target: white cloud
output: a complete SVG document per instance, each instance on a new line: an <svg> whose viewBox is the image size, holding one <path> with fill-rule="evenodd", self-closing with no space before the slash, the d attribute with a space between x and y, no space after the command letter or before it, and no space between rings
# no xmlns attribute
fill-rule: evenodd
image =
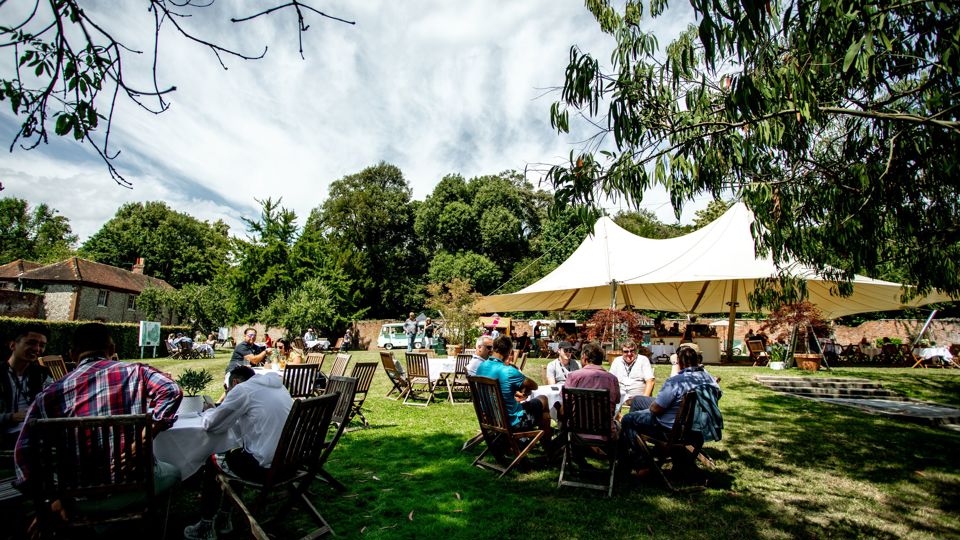
<svg viewBox="0 0 960 540"><path fill-rule="evenodd" d="M256 217L256 198L279 197L303 219L326 198L330 182L383 160L399 166L414 189L414 198L423 199L446 173L460 173L467 177L562 160L576 142L554 135L549 125L548 109L558 94L543 95L546 89L561 85L570 45L574 44L607 59L613 40L603 33L581 3L572 0L516 2L341 2L324 3L323 11L358 22L353 26L309 15L310 30L303 34L305 61L299 58L294 12L283 12L242 24L229 24L228 18L264 9L260 2L221 3L182 22L183 26L248 52L270 45L266 59L250 62L224 57L229 69L224 71L210 51L167 32L161 38L159 78L161 85L176 85L170 110L160 115L146 113L127 101L120 100L111 145L123 151L118 166L134 184L132 191L115 186L99 163L61 142L29 152L18 151L0 158L5 194L52 205L68 217L82 238L96 231L126 201L162 200L201 219L223 219L240 235L240 216ZM150 51L152 17L139 3L93 4L88 10L109 9L107 26L142 50ZM657 21L662 45L692 19L688 5ZM128 77L142 87L149 83L149 53L128 63Z"/></svg>

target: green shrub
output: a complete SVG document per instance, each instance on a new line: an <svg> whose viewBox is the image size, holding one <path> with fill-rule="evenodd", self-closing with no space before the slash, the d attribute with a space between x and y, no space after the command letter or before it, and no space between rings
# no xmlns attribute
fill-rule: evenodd
<svg viewBox="0 0 960 540"><path fill-rule="evenodd" d="M5 343L9 342L20 328L27 325L39 325L47 328L49 334L45 354L58 354L68 358L71 338L77 327L92 321L54 321L20 318L0 317L0 335ZM133 323L102 323L110 328L118 356L125 359L140 358L139 335L139 324ZM161 326L161 339L171 332L190 332L189 326ZM168 356L166 348L162 343L157 348L157 357L164 357ZM152 357L152 350L148 348L143 352L146 358Z"/></svg>
<svg viewBox="0 0 960 540"><path fill-rule="evenodd" d="M205 369L195 370L191 368L187 368L177 377L176 382L183 392L185 396L197 396L204 390L206 386L214 380L213 375Z"/></svg>

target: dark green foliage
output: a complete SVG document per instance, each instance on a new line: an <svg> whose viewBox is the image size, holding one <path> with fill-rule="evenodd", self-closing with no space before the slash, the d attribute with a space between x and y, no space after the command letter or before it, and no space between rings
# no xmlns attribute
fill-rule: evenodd
<svg viewBox="0 0 960 540"><path fill-rule="evenodd" d="M456 278L464 279L472 285L479 292L488 293L494 290L503 280L503 273L494 260L482 254L473 252L463 252L455 254L440 252L435 255L431 261L428 275L429 283L447 283Z"/></svg>
<svg viewBox="0 0 960 540"><path fill-rule="evenodd" d="M667 1L617 3L587 2L601 29L615 37L611 73L602 72L595 58L572 47L561 101L550 110L554 127L568 132L571 111L595 123L612 144L598 152L572 153L569 164L551 169L558 206L572 203L603 204L597 195L610 193L639 204L646 189L659 185L667 189L677 214L686 202L705 192L718 199L730 189L754 211L759 226L754 232L759 248L780 263L795 261L810 265L843 282L855 272L899 278L917 285L920 293L933 287L960 295L960 180L957 150L960 146L960 7L948 2L875 3L864 0L793 0L781 3L691 1L698 21L666 47L665 58L641 17L665 14Z"/></svg>
<svg viewBox="0 0 960 540"><path fill-rule="evenodd" d="M96 261L127 269L131 267L139 256L145 259L145 274L162 279L178 288L188 283L207 283L225 270L229 242L227 225L220 221L211 224L170 208L164 202L153 201L145 203L129 203L120 207L114 217L84 243L80 250L81 255Z"/></svg>
<svg viewBox="0 0 960 540"><path fill-rule="evenodd" d="M70 344L74 331L80 326L91 321L52 321L18 318L0 317L0 338L5 345L20 327L38 324L48 328L49 334L45 354L55 354L62 355L69 361ZM105 323L110 329L118 356L122 358L140 358L139 335L139 325L130 323ZM191 328L184 326L161 326L161 336L177 332L189 332ZM167 356L166 348L161 343L156 349L157 356ZM152 348L146 348L145 357L152 357Z"/></svg>
<svg viewBox="0 0 960 540"><path fill-rule="evenodd" d="M45 204L41 204L31 209L26 200L12 197L0 198L0 265L18 259L44 263L56 262L70 256L77 238L72 232L67 217L57 215L57 210L50 208Z"/></svg>
<svg viewBox="0 0 960 540"><path fill-rule="evenodd" d="M195 370L187 367L176 379L176 382L183 392L184 396L196 396L205 389L206 386L214 380L213 376L207 369Z"/></svg>
<svg viewBox="0 0 960 540"><path fill-rule="evenodd" d="M621 212L613 218L615 223L634 234L645 238L660 239L671 238L683 235L689 233L692 229L687 226L665 224L659 221L655 214L648 210L643 209L633 212Z"/></svg>

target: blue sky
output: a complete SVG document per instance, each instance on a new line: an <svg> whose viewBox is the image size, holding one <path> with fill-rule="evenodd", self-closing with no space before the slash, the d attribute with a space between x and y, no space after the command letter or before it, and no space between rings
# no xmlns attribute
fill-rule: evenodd
<svg viewBox="0 0 960 540"><path fill-rule="evenodd" d="M123 100L119 101L111 141L122 153L116 164L134 188L117 187L92 151L71 141L54 141L33 151L0 152L1 194L49 204L68 217L81 240L93 233L125 202L159 200L201 219L227 221L234 235L243 233L240 217L257 217L257 199L279 197L303 219L327 197L329 183L383 160L401 168L417 199L424 199L445 174L458 173L468 177L514 169L543 169L545 164L562 162L581 138L558 136L549 126L549 106L559 95L548 91L562 84L569 48L573 43L605 60L614 42L601 31L582 3L570 0L492 1L476 0L452 2L415 0L400 2L324 2L316 7L357 23L352 26L313 16L303 37L305 61L298 56L295 13L286 11L239 25L228 18L251 14L271 4L260 2L219 2L181 23L196 33L247 53L270 47L264 60L225 59L229 69L224 71L209 51L168 31L161 37L159 78L162 85L176 85L170 110L154 116ZM85 3L88 11L131 47L149 51L152 20L144 2ZM662 46L694 19L689 4L682 3L654 23ZM148 59L131 57L125 71L128 79L145 86L149 80ZM643 204L669 223L674 220L665 194L652 192ZM17 124L5 101L0 108L0 139L8 148ZM0 23L7 24L18 15L8 2L0 11ZM683 222L707 203L706 199L688 205ZM12 54L0 51L0 68L7 74ZM536 185L540 174L532 171L527 177Z"/></svg>

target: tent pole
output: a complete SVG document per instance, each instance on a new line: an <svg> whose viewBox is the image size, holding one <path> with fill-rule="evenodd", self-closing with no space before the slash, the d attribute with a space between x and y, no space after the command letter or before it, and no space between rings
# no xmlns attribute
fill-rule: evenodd
<svg viewBox="0 0 960 540"><path fill-rule="evenodd" d="M611 281L611 299L610 310L613 311L617 309L617 282L615 279ZM615 350L616 348L616 334L615 336L616 325L611 316L611 341Z"/></svg>
<svg viewBox="0 0 960 540"><path fill-rule="evenodd" d="M913 348L916 348L923 336L927 330L932 320L936 314L938 310L934 309L929 316L915 339L913 343Z"/></svg>
<svg viewBox="0 0 960 540"><path fill-rule="evenodd" d="M735 320L736 310L738 305L737 300L738 284L738 280L733 280L729 305L730 306L727 330L727 341L726 346L727 356L727 362L733 362L733 347L735 324Z"/></svg>

